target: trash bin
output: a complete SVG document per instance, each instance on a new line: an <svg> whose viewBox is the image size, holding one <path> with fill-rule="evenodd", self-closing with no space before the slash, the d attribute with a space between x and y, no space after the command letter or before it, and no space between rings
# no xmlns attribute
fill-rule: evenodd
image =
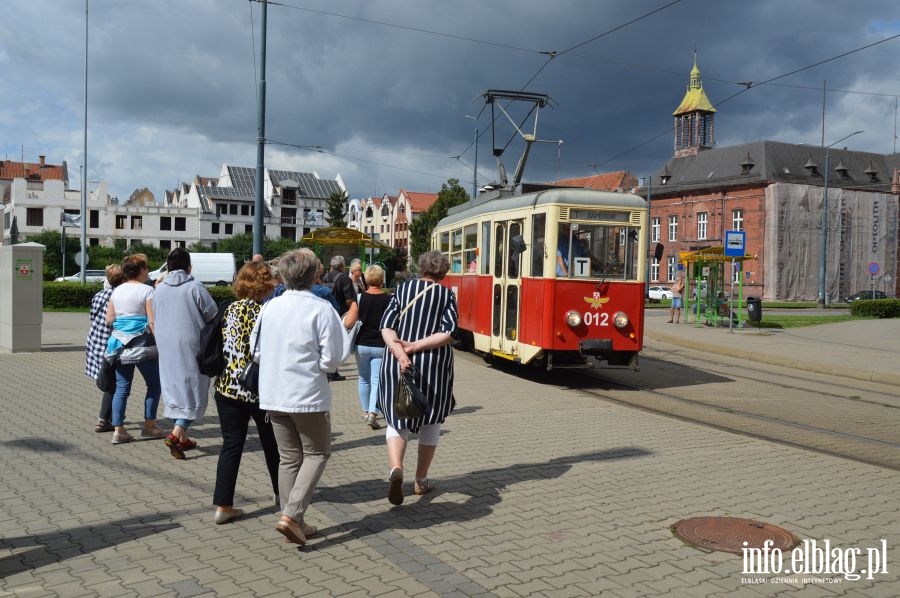
<svg viewBox="0 0 900 598"><path fill-rule="evenodd" d="M761 322L762 316L762 311L761 298L751 297L747 297L747 303L748 317L751 322Z"/></svg>

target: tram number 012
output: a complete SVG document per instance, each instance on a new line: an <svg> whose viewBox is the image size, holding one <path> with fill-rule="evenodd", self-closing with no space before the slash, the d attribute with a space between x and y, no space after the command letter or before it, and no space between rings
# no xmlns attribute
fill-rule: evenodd
<svg viewBox="0 0 900 598"><path fill-rule="evenodd" d="M608 326L609 314L605 312L584 312L583 320L586 326L595 326L604 327Z"/></svg>

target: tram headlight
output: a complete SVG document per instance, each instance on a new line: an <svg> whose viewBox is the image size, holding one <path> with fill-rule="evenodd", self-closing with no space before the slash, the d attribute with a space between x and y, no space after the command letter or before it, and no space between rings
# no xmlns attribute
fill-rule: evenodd
<svg viewBox="0 0 900 598"><path fill-rule="evenodd" d="M570 310L565 314L566 323L572 328L576 328L582 324L582 318L580 313L574 310Z"/></svg>
<svg viewBox="0 0 900 598"><path fill-rule="evenodd" d="M629 320L628 315L620 311L615 313L614 318L614 324L616 328L621 329L625 328L629 324Z"/></svg>

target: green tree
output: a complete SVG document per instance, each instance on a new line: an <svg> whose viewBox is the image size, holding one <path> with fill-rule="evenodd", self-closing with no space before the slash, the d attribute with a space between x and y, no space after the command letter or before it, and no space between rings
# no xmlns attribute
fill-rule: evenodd
<svg viewBox="0 0 900 598"><path fill-rule="evenodd" d="M253 233L242 233L218 241L217 252L224 253L232 253L237 263L241 264L251 259L253 254Z"/></svg>
<svg viewBox="0 0 900 598"><path fill-rule="evenodd" d="M290 250L299 248L305 245L301 242L295 242L286 238L280 237L272 239L267 237L263 241L263 253L264 257L267 261L275 258Z"/></svg>
<svg viewBox="0 0 900 598"><path fill-rule="evenodd" d="M126 255L132 255L141 253L145 255L152 271L161 266L165 263L169 250L150 245L142 244L133 244L124 251L123 257Z"/></svg>
<svg viewBox="0 0 900 598"><path fill-rule="evenodd" d="M220 240L216 246L216 252L223 253L232 253L238 265L251 260L253 253L253 238L252 233L244 233ZM290 239L279 237L275 238L263 237L263 255L266 260L272 259L289 250L300 247L303 245ZM201 245L198 251L211 252L211 248Z"/></svg>
<svg viewBox="0 0 900 598"><path fill-rule="evenodd" d="M325 219L330 227L346 227L346 221L344 217L347 200L347 193L342 191L337 191L332 193L326 201L326 210Z"/></svg>
<svg viewBox="0 0 900 598"><path fill-rule="evenodd" d="M402 248L381 248L375 260L381 264L385 271L385 275L384 286L393 286L392 282L396 273L407 269L408 261L408 255L406 249Z"/></svg>
<svg viewBox="0 0 900 598"><path fill-rule="evenodd" d="M446 216L450 208L461 204L469 200L470 196L460 184L458 179L452 178L443 184L435 203L424 212L417 216L409 226L410 242L410 252L413 260L417 260L419 256L430 249L430 240L433 230L439 221Z"/></svg>
<svg viewBox="0 0 900 598"><path fill-rule="evenodd" d="M39 233L28 236L24 241L38 243L45 246L43 262L43 280L52 280L62 275L62 254L61 235L59 231L45 229ZM71 234L66 234L66 259L65 272L67 276L80 272L80 267L74 262L74 256L80 249L80 238Z"/></svg>
<svg viewBox="0 0 900 598"><path fill-rule="evenodd" d="M111 264L116 264L121 262L124 256L123 251L115 247L108 247L97 245L88 247L88 254L90 258L88 267L92 269L102 269Z"/></svg>

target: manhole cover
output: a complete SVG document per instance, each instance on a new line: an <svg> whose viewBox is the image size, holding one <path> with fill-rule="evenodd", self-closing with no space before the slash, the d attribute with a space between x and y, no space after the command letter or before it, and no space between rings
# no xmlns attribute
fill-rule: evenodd
<svg viewBox="0 0 900 598"><path fill-rule="evenodd" d="M698 548L740 554L743 548L763 548L766 541L770 539L773 543L769 548L776 548L787 552L800 542L785 529L769 524L747 519L727 517L696 517L679 521L672 528L673 533L684 541Z"/></svg>

